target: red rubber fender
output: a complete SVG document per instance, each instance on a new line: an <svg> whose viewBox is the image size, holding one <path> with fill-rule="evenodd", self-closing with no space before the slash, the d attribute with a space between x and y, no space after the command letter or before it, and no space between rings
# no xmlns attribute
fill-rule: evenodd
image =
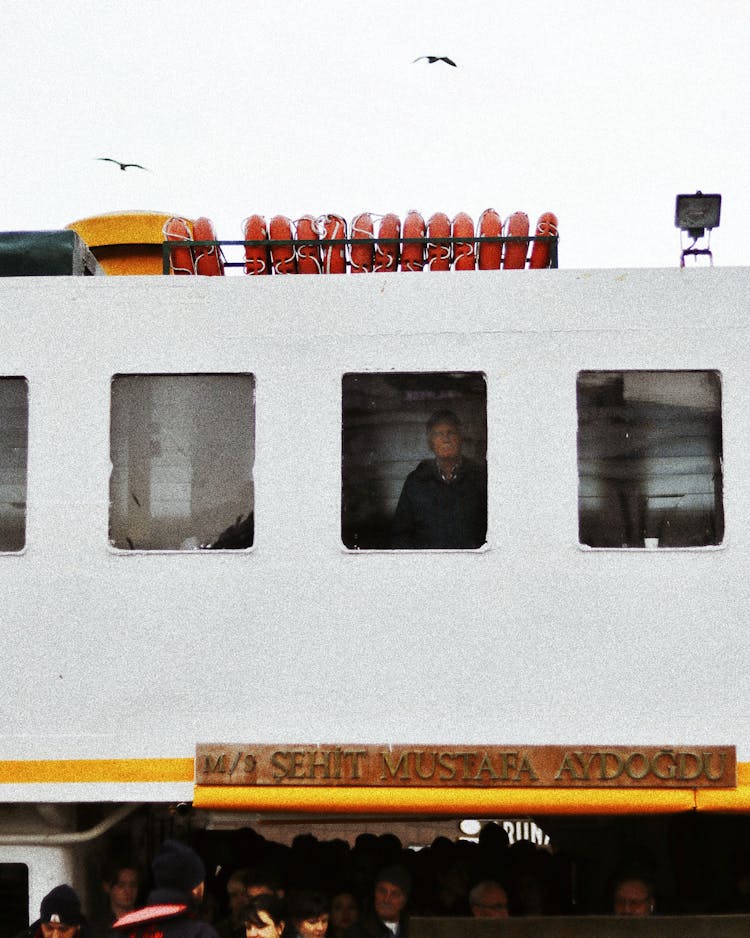
<svg viewBox="0 0 750 938"><path fill-rule="evenodd" d="M524 269L528 247L528 242L505 243L503 259L503 269ZM505 237L518 237L527 238L529 233L529 220L526 213L518 211L510 215L506 222Z"/></svg>
<svg viewBox="0 0 750 938"><path fill-rule="evenodd" d="M351 245L350 253L351 273L362 273L372 271L374 258L374 223L370 213L359 213L351 222L351 238L359 243Z"/></svg>
<svg viewBox="0 0 750 938"><path fill-rule="evenodd" d="M374 267L375 272L391 272L397 270L399 253L399 240L401 231L401 223L399 217L393 213L388 213L382 217L378 229L378 239L375 250ZM387 239L394 239L388 243Z"/></svg>
<svg viewBox="0 0 750 938"><path fill-rule="evenodd" d="M549 242L538 242L533 243L529 264L529 269L544 269L549 267L551 250L551 246ZM550 236L555 237L558 233L558 221L556 215L551 212L545 212L538 219L535 231L536 236Z"/></svg>
<svg viewBox="0 0 750 938"><path fill-rule="evenodd" d="M444 212L437 212L430 217L427 223L427 234L428 238L427 251L427 266L430 271L446 271L450 269L451 257L451 244L438 239L451 237L451 225L450 220Z"/></svg>
<svg viewBox="0 0 750 938"><path fill-rule="evenodd" d="M470 239L463 242L453 242L454 270L473 270L475 266L474 237L474 222L466 212L458 212L454 218L452 224L452 237Z"/></svg>
<svg viewBox="0 0 750 938"><path fill-rule="evenodd" d="M423 240L422 243L403 244L401 255L401 271L420 271L424 268L425 250L425 245ZM403 227L403 239L419 238L424 239L426 227L422 215L414 210L410 210L405 217Z"/></svg>
<svg viewBox="0 0 750 938"><path fill-rule="evenodd" d="M270 274L269 253L267 245L246 245L245 250L245 273L252 275L265 275ZM245 219L243 226L244 241L268 241L268 232L265 220L261 215L254 214Z"/></svg>
<svg viewBox="0 0 750 938"><path fill-rule="evenodd" d="M269 222L269 238L271 242L278 241L287 241L289 244L270 244L271 268L275 274L296 274L297 270L295 255L295 246L293 242L293 230L291 220L284 215L276 215Z"/></svg>
<svg viewBox="0 0 750 938"><path fill-rule="evenodd" d="M497 243L479 241L477 255L477 267L481 270L500 270L502 254L502 245L499 239ZM482 212L478 220L478 237L498 238L502 237L502 219L496 210L489 208Z"/></svg>
<svg viewBox="0 0 750 938"><path fill-rule="evenodd" d="M297 244L296 250L297 264L297 273L302 274L320 274L322 270L320 248L318 244ZM296 221L296 241L305 241L318 240L319 236L317 222L311 215L304 215Z"/></svg>
<svg viewBox="0 0 750 938"><path fill-rule="evenodd" d="M322 259L323 272L327 274L346 273L346 252L344 244L329 245L323 245ZM342 216L334 214L327 214L318 221L322 225L323 239L346 239L346 222Z"/></svg>
<svg viewBox="0 0 750 938"><path fill-rule="evenodd" d="M216 245L209 246L198 246L194 247L195 268L198 275L211 276L224 276L224 264L220 248ZM193 240L198 241L216 241L216 235L212 221L205 217L198 217L193 224Z"/></svg>
<svg viewBox="0 0 750 938"><path fill-rule="evenodd" d="M196 272L192 250L188 246L170 249L170 273L177 275L192 275ZM193 235L190 224L184 217L171 217L165 222L162 230L165 241L176 242L189 241L193 239Z"/></svg>

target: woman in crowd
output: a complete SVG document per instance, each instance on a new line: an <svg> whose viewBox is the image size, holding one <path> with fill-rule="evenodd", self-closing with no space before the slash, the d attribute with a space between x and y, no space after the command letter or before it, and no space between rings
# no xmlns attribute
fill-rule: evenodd
<svg viewBox="0 0 750 938"><path fill-rule="evenodd" d="M287 916L284 900L273 894L261 894L252 900L245 910L244 914L246 938L281 938L286 926Z"/></svg>
<svg viewBox="0 0 750 938"><path fill-rule="evenodd" d="M328 930L329 920L328 902L326 896L316 890L302 889L292 893L289 898L289 917L294 930L294 938L324 938Z"/></svg>
<svg viewBox="0 0 750 938"><path fill-rule="evenodd" d="M343 938L344 932L359 920L361 911L359 902L354 892L345 887L333 893L331 898L328 933L328 938Z"/></svg>

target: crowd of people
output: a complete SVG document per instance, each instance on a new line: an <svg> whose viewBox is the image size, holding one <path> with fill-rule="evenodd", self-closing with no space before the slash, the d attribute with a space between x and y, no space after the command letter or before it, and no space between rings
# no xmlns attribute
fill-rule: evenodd
<svg viewBox="0 0 750 938"><path fill-rule="evenodd" d="M591 913L638 916L685 911L750 912L750 869L733 907L714 909L660 907L654 876L645 864L631 861L609 878L602 906L595 909L578 906L571 891L571 867L550 852L522 841L510 846L500 825L487 824L477 842L452 841L442 836L421 851L406 850L394 835L361 834L352 848L343 841L319 841L311 835L299 835L288 848L259 837L248 857L248 865L224 869L180 840L168 839L156 851L147 877L137 864L123 859L110 862L102 877L101 908L86 916L77 895L68 884L57 886L42 901L39 919L23 934L28 938L154 938L305 938L407 938L411 916L497 918Z"/></svg>

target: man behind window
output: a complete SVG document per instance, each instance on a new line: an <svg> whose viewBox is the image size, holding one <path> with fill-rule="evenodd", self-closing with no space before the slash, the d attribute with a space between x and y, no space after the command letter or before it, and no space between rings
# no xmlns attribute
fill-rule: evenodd
<svg viewBox="0 0 750 938"><path fill-rule="evenodd" d="M434 458L425 459L408 475L403 487L393 520L391 547L399 549L475 549L485 544L487 523L487 479L486 464L467 459L462 453L463 440L461 422L455 413L449 410L440 410L433 414L426 424L428 445Z"/></svg>

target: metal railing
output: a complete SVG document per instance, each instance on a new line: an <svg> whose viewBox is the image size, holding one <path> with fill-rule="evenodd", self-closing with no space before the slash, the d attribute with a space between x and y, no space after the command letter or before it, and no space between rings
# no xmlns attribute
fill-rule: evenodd
<svg viewBox="0 0 750 938"><path fill-rule="evenodd" d="M426 255L428 247L451 247L455 245L468 246L476 256L479 245L485 244L498 245L502 247L513 244L526 244L527 254L524 265L526 270L529 260L529 249L536 242L549 243L549 261L546 269L558 269L558 235L530 235L519 237L515 236L421 237L414 238L394 237L294 239L218 240L184 240L166 241L162 243L163 263L163 274L168 275L171 271L171 256L173 251L188 248L214 247L218 250L228 247L265 247L269 254L275 248L293 248L295 259L299 252L299 248L308 247L322 248L344 246L346 252L345 259L347 270L351 268L351 247L371 247L375 252L378 248L393 247L401 248L407 245L421 244L425 247L424 270L430 270ZM230 261L223 259L224 268L245 268L246 260ZM395 266L391 272L397 272L400 262L400 253L399 249ZM267 275L276 274L271 263ZM449 263L455 262L453 256Z"/></svg>

